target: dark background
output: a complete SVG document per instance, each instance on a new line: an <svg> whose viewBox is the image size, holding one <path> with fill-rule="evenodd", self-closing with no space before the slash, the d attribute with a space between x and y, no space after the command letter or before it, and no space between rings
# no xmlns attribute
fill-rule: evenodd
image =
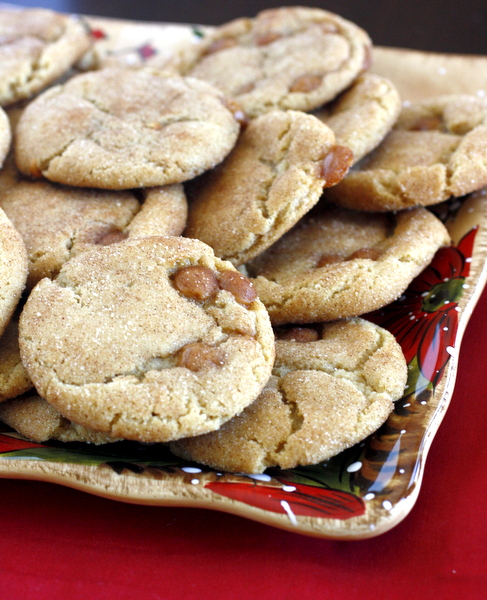
<svg viewBox="0 0 487 600"><path fill-rule="evenodd" d="M318 7L337 13L366 29L375 44L389 46L411 48L430 51L477 54L487 54L487 0L334 0L298 2L278 0L152 0L88 0L14 1L9 3L27 6L45 6L59 11L149 21L193 23L216 25L241 16L254 16L256 12L267 8L299 4Z"/></svg>

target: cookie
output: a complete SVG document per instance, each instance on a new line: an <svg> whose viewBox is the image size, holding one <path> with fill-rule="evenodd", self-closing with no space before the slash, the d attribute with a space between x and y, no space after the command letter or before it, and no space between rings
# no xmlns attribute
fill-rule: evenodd
<svg viewBox="0 0 487 600"><path fill-rule="evenodd" d="M19 100L31 97L45 88L64 74L91 46L92 38L88 29L80 19L44 9L29 9L19 10L0 7L0 105L6 106Z"/></svg>
<svg viewBox="0 0 487 600"><path fill-rule="evenodd" d="M25 286L27 276L28 268L27 252L21 236L7 217L4 211L0 207L0 324L0 335L2 335L14 312L17 306Z"/></svg>
<svg viewBox="0 0 487 600"><path fill-rule="evenodd" d="M64 442L83 442L95 444L104 444L119 441L108 434L95 431L72 422L65 418L53 407L37 394L19 397L9 400L0 404L0 420L14 429L23 436L35 442L40 443L52 440Z"/></svg>
<svg viewBox="0 0 487 600"><path fill-rule="evenodd" d="M218 256L230 261L237 266L255 257L291 228L320 198L323 188L338 183L346 173L353 158L348 148L336 145L333 131L314 117L299 111L271 111L251 121L240 137L236 146L224 162L203 177L189 194L191 199L185 236L199 239L210 245Z"/></svg>
<svg viewBox="0 0 487 600"><path fill-rule="evenodd" d="M22 360L39 394L69 419L81 425L119 437L146 442L163 442L216 429L255 399L269 378L274 358L274 338L268 315L248 280L229 263L215 257L210 247L201 242L180 237L152 237L134 239L80 254L66 263L55 280L43 279L35 287L26 302L19 322L19 341Z"/></svg>
<svg viewBox="0 0 487 600"><path fill-rule="evenodd" d="M254 117L273 109L290 109L308 111L319 107L332 99L352 83L359 73L368 66L371 44L370 38L361 28L333 13L316 8L296 7L284 7L262 11L254 18L240 18L219 27L198 45L194 46L181 58L179 67L182 73L208 81L236 100L248 116Z"/></svg>
<svg viewBox="0 0 487 600"><path fill-rule="evenodd" d="M220 91L207 83L196 79L165 75L149 68L135 70L114 68L77 75L62 85L55 86L44 92L29 104L22 114L16 128L16 159L19 170L25 174L36 177L43 175L49 180L69 185L107 189L126 189L166 185L190 179L221 162L235 144L240 128L239 122Z"/></svg>
<svg viewBox="0 0 487 600"><path fill-rule="evenodd" d="M348 210L320 203L315 211L304 218L300 223L265 252L246 265L248 273L260 298L268 310L273 324L319 322L361 315L386 305L399 297L411 282L430 262L438 248L449 243L449 234L440 220L426 209L421 207L396 213L371 213Z"/></svg>
<svg viewBox="0 0 487 600"><path fill-rule="evenodd" d="M7 115L4 110L0 108L0 167L2 167L4 160L7 155L10 148L11 140L11 132L10 123Z"/></svg>
<svg viewBox="0 0 487 600"><path fill-rule="evenodd" d="M343 183L326 193L326 197L340 204L354 209L376 211L398 210L414 206L431 206L452 197L463 196L487 185L487 100L476 96L460 95L448 95L432 98L403 108L394 128L377 148L351 169Z"/></svg>
<svg viewBox="0 0 487 600"><path fill-rule="evenodd" d="M276 358L272 376L257 400L219 430L205 435L177 441L171 444L171 450L178 455L220 470L245 473L261 473L270 466L288 469L317 463L333 456L359 442L379 428L393 409L393 403L403 395L407 377L406 361L400 347L389 332L362 319L355 318L323 325L320 336L317 330L309 328L297 328L286 331L282 340L276 340Z"/></svg>
<svg viewBox="0 0 487 600"><path fill-rule="evenodd" d="M27 286L30 290L42 277L54 278L64 263L81 252L128 238L151 235L180 235L186 225L187 203L182 184L143 189L136 191L115 191L68 187L44 181L32 181L21 179L2 193L0 185L0 205L21 235L27 248L29 263Z"/></svg>
<svg viewBox="0 0 487 600"><path fill-rule="evenodd" d="M364 73L356 79L354 83L334 101L312 113L331 128L335 135L337 144L344 145L352 150L355 163L359 161L376 147L377 147L394 125L401 110L401 99L398 91L394 84L388 79L372 73Z"/></svg>
<svg viewBox="0 0 487 600"><path fill-rule="evenodd" d="M9 399L20 395L30 390L33 386L22 363L20 358L18 338L18 319L15 314L8 324L3 334L0 339L0 403Z"/></svg>

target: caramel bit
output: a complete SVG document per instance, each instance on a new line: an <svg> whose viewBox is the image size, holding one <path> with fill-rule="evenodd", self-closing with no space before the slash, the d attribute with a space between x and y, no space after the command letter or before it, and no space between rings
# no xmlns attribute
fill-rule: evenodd
<svg viewBox="0 0 487 600"><path fill-rule="evenodd" d="M206 54L213 54L220 51L233 47L237 45L237 41L232 38L221 38L223 39L216 40L210 45L206 51Z"/></svg>
<svg viewBox="0 0 487 600"><path fill-rule="evenodd" d="M262 46L267 45L283 37L282 36L281 34L277 32L269 32L267 33L256 36L255 40L255 44L258 46Z"/></svg>
<svg viewBox="0 0 487 600"><path fill-rule="evenodd" d="M240 106L235 100L227 98L223 98L223 103L228 110L232 113L235 119L240 125L242 128L248 126L248 118L247 116Z"/></svg>
<svg viewBox="0 0 487 600"><path fill-rule="evenodd" d="M308 93L316 89L321 85L322 81L322 77L318 76L310 75L304 75L294 80L291 85L289 89L290 92L303 93Z"/></svg>
<svg viewBox="0 0 487 600"><path fill-rule="evenodd" d="M349 256L349 260L359 258L364 259L377 260L381 256L382 252L378 248L372 247L366 247L359 249L354 252Z"/></svg>
<svg viewBox="0 0 487 600"><path fill-rule="evenodd" d="M317 341L319 338L318 332L314 329L306 327L294 327L279 333L279 340L292 341L301 343L305 343Z"/></svg>
<svg viewBox="0 0 487 600"><path fill-rule="evenodd" d="M39 167L36 162L32 162L30 165L29 172L31 176L35 178L39 178L42 177L42 173Z"/></svg>
<svg viewBox="0 0 487 600"><path fill-rule="evenodd" d="M233 294L233 295L238 302L242 304L250 304L257 299L257 294L250 280L237 271L227 270L220 274L219 279L219 284L221 289L228 291Z"/></svg>
<svg viewBox="0 0 487 600"><path fill-rule="evenodd" d="M225 353L220 347L214 347L204 343L192 343L183 348L180 354L179 361L179 366L186 368L192 371L199 371L214 366L221 366L225 364Z"/></svg>
<svg viewBox="0 0 487 600"><path fill-rule="evenodd" d="M316 264L316 268L319 268L338 263L343 261L344 257L338 254L327 254L321 256Z"/></svg>
<svg viewBox="0 0 487 600"><path fill-rule="evenodd" d="M97 239L95 243L98 245L106 246L120 242L128 238L128 233L121 230L117 228L113 227L106 232L102 234L102 236Z"/></svg>
<svg viewBox="0 0 487 600"><path fill-rule="evenodd" d="M437 115L432 115L430 116L425 116L420 118L414 123L410 129L413 131L423 131L442 130L442 119Z"/></svg>
<svg viewBox="0 0 487 600"><path fill-rule="evenodd" d="M325 187L331 187L339 183L345 176L353 163L353 153L351 149L345 146L335 145L332 148L325 157L322 162L321 169L321 176L325 181Z"/></svg>
<svg viewBox="0 0 487 600"><path fill-rule="evenodd" d="M184 295L189 298L199 300L205 300L215 295L219 288L217 278L215 274L210 268L196 265L182 268L175 272L173 280L175 287Z"/></svg>

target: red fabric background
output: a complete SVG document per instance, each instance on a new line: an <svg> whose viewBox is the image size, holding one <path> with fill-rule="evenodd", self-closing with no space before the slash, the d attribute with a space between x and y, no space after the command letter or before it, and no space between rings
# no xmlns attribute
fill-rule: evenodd
<svg viewBox="0 0 487 600"><path fill-rule="evenodd" d="M347 542L321 540L283 531L230 515L197 509L148 507L125 504L99 498L56 485L39 482L0 480L1 503L0 570L1 597L6 599L33 598L40 600L68 598L169 600L219 598L280 600L318 598L367 600L385 595L396 600L415 598L441 600L485 600L487 594L487 450L485 444L487 426L487 292L483 293L464 336L455 392L429 454L419 498L410 515L391 531L370 540Z"/></svg>

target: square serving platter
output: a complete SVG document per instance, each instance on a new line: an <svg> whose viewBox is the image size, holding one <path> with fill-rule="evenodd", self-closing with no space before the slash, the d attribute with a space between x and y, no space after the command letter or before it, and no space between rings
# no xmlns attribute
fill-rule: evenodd
<svg viewBox="0 0 487 600"><path fill-rule="evenodd" d="M433 208L449 229L453 245L439 251L430 266L416 278L402 297L382 310L366 317L392 331L402 346L409 365L409 377L406 392L385 424L365 441L318 465L288 470L272 469L260 476L220 472L174 457L163 444L145 445L127 441L99 446L71 443L32 443L5 426L0 425L0 477L48 481L128 503L203 508L231 513L301 534L324 538L355 540L376 536L392 528L408 515L420 492L426 457L452 396L462 336L471 314L487 280L487 189L486 192L448 201ZM487 57L431 53L395 48L375 47L373 53L373 71L392 79L406 103L445 93L466 93L484 96L487 92ZM82 68L117 64L162 67L183 44L196 43L208 29L192 25L145 23L84 17L96 40L94 50L82 60Z"/></svg>

